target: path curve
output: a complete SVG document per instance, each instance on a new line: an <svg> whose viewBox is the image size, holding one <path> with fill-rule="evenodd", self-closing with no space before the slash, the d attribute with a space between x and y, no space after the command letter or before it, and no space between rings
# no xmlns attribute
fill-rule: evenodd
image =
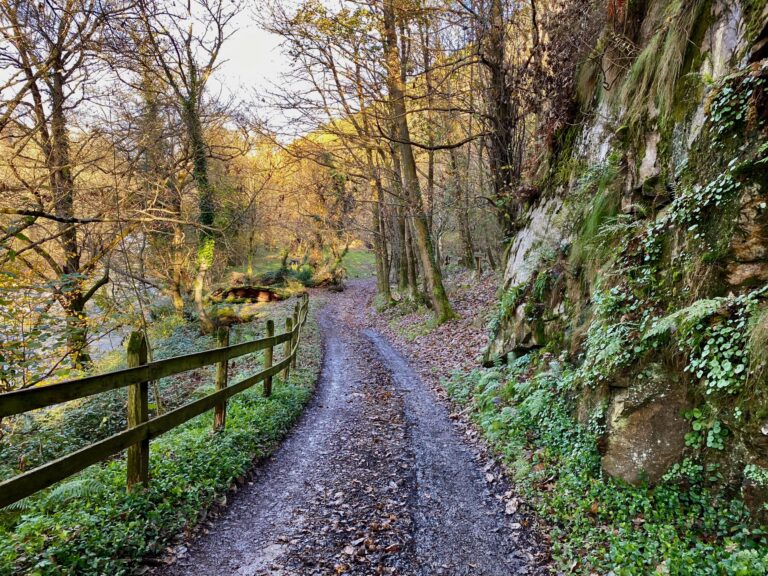
<svg viewBox="0 0 768 576"><path fill-rule="evenodd" d="M219 520L192 543L188 554L164 572L167 576L253 575L302 576L326 574L397 574L405 576L503 576L538 572L525 562L531 557L521 549L503 503L488 490L483 470L442 405L397 352L378 333L360 328L367 292L363 283L352 283L345 292L332 298L319 316L323 347L323 365L315 396L289 438L237 495Z"/></svg>

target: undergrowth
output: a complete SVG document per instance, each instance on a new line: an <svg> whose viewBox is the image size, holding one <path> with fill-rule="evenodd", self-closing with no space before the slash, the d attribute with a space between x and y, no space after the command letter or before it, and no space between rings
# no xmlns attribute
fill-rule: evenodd
<svg viewBox="0 0 768 576"><path fill-rule="evenodd" d="M89 443L96 441L125 428L127 421L126 416L127 390L120 389L10 418L2 422L3 441L0 445L0 478L5 478L73 451ZM197 326L172 313L159 319L148 327L149 340L153 347L153 358L157 360L204 350L215 346L212 336L201 335ZM178 375L160 380L150 393L150 411L154 413L157 409L157 401L153 392L159 390L164 408L172 408L181 404L187 396L185 379L189 379L189 375ZM126 368L125 351L120 347L97 359L88 374L98 374ZM211 368L203 368L194 377L210 377L213 373Z"/></svg>
<svg viewBox="0 0 768 576"><path fill-rule="evenodd" d="M550 528L553 555L559 568L575 574L610 574L628 576L659 574L702 576L710 575L755 576L768 573L768 541L762 529L751 528L743 502L713 488L710 479L715 471L687 460L673 467L656 487L628 485L602 475L597 441L601 431L597 418L584 427L572 418L575 371L549 355L530 354L507 366L454 375L446 387L453 400L469 408L473 419L514 476L518 491Z"/></svg>

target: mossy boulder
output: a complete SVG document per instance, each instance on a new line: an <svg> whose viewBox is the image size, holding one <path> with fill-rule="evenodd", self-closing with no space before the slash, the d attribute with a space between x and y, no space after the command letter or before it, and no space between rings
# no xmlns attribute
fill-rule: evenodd
<svg viewBox="0 0 768 576"><path fill-rule="evenodd" d="M250 322L257 319L261 316L258 303L246 303L244 304L220 305L214 308L212 315L217 326L230 326Z"/></svg>
<svg viewBox="0 0 768 576"><path fill-rule="evenodd" d="M254 285L244 285L242 286L234 286L227 288L217 290L211 294L211 300L217 302L232 302L236 303L255 302L263 303L284 300L284 295L277 289Z"/></svg>
<svg viewBox="0 0 768 576"><path fill-rule="evenodd" d="M543 347L546 343L546 332L544 320L539 316L531 316L529 303L524 302L515 307L514 311L502 323L496 336L491 342L485 354L485 361L489 362L496 358L512 353L516 356L524 354L531 350Z"/></svg>
<svg viewBox="0 0 768 576"><path fill-rule="evenodd" d="M607 433L602 464L603 470L611 476L633 484L638 484L646 481L652 484L658 482L673 464L680 460L685 449L685 435L690 427L682 414L692 406L686 386L675 374L659 365L653 365L646 368L631 386L614 390L607 413Z"/></svg>

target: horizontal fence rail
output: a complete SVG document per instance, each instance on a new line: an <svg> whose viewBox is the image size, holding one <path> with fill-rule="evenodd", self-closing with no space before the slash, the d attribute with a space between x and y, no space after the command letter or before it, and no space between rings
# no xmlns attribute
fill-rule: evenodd
<svg viewBox="0 0 768 576"><path fill-rule="evenodd" d="M125 430L17 476L0 483L0 508L25 498L95 464L128 449L127 485L129 490L137 483L147 484L149 480L148 464L150 440L209 410L216 409L217 415L213 426L217 429L223 428L227 399L250 388L260 382L264 382L264 395L270 396L273 377L283 371L283 379L287 380L290 368L296 366L301 331L307 319L309 303L306 294L294 309L293 318L287 318L285 333L274 336L274 324L270 320L267 325L268 337L240 344L149 363L142 363L141 346L146 360L146 345L140 332L132 334L128 347L129 364L132 360L142 365L104 374L42 387L0 394L0 417L22 413L103 392L129 386L129 427ZM215 392L151 419L147 418L147 385L149 381L209 365L219 365ZM226 384L227 360L264 349L264 369L231 385ZM273 364L273 348L285 342L284 358Z"/></svg>
<svg viewBox="0 0 768 576"><path fill-rule="evenodd" d="M0 418L62 403L113 390L144 381L150 381L196 369L272 347L291 339L291 333L285 333L273 337L260 339L223 348L214 349L152 362L140 366L39 387L15 391L0 395Z"/></svg>

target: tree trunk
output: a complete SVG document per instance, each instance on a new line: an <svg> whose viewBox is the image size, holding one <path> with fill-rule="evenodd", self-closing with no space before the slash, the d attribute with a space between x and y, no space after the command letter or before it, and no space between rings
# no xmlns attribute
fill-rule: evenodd
<svg viewBox="0 0 768 576"><path fill-rule="evenodd" d="M171 280L169 290L171 298L175 311L178 316L183 316L185 303L183 298L184 280L184 262L183 245L184 243L183 232L179 224L173 225L172 260Z"/></svg>
<svg viewBox="0 0 768 576"><path fill-rule="evenodd" d="M177 315L183 316L185 303L183 298L184 284L184 232L179 223L182 219L182 200L174 175L168 167L167 162L170 152L166 139L167 126L162 118L157 96L161 90L156 78L146 70L143 74L141 84L145 107L142 130L145 143L143 169L148 185L147 196L152 199L157 188L164 193L160 199L160 206L177 222L170 224L172 235L170 247L170 269L168 273L166 291L171 300ZM166 230L163 230L159 237L164 238ZM149 57L143 54L144 60L149 61Z"/></svg>
<svg viewBox="0 0 768 576"><path fill-rule="evenodd" d="M429 43L432 35L423 21L420 27L421 37L423 76L425 83L425 90L427 102L426 119L425 127L428 147L427 152L426 205L427 224L430 234L434 234L434 223L435 201L434 195L435 181L435 152L433 148L435 139L433 128L435 124L432 111L434 107L434 90L432 80L432 62ZM436 261L440 262L439 247L436 245Z"/></svg>
<svg viewBox="0 0 768 576"><path fill-rule="evenodd" d="M383 200L383 187L380 204L380 216L379 220L383 246L384 266L384 277L386 280L390 297L391 298L392 257L391 247L391 243L388 231L388 222L386 205Z"/></svg>
<svg viewBox="0 0 768 576"><path fill-rule="evenodd" d="M408 246L406 236L406 211L404 207L405 200L402 193L402 175L398 151L396 146L392 145L390 148L393 170L392 179L392 188L398 199L398 205L396 211L399 258L398 277L398 290L403 296L408 295L409 289L409 261Z"/></svg>
<svg viewBox="0 0 768 576"><path fill-rule="evenodd" d="M418 286L418 265L412 240L413 236L412 227L408 221L405 229L406 251L407 285L407 292L408 298L412 301L416 301L419 299Z"/></svg>
<svg viewBox="0 0 768 576"><path fill-rule="evenodd" d="M471 233L470 217L469 208L468 195L461 177L461 172L459 168L456 149L451 149L449 154L451 170L456 192L455 204L457 208L456 215L459 231L461 250L461 255L460 262L464 267L469 268L473 267L474 263L474 248Z"/></svg>
<svg viewBox="0 0 768 576"><path fill-rule="evenodd" d="M409 284L409 269L406 238L406 222L403 208L400 205L397 209L397 225L399 257L398 278L398 290L402 295L407 292Z"/></svg>
<svg viewBox="0 0 768 576"><path fill-rule="evenodd" d="M201 257L199 262L198 271L194 281L193 290L193 295L195 306L199 319L201 332L208 334L212 333L215 327L213 322L205 310L204 299L204 286L207 272L209 265L209 258Z"/></svg>
<svg viewBox="0 0 768 576"><path fill-rule="evenodd" d="M88 342L87 338L88 328L87 316L85 312L85 303L82 292L76 289L76 293L67 294L63 308L66 316L67 334L67 349L72 367L78 369L86 368L91 362L91 357L88 350Z"/></svg>
<svg viewBox="0 0 768 576"><path fill-rule="evenodd" d="M495 271L497 269L497 265L495 259L493 255L493 251L490 246L491 245L487 245L486 253L489 261L490 268Z"/></svg>
<svg viewBox="0 0 768 576"><path fill-rule="evenodd" d="M385 228L383 216L384 195L381 177L378 167L374 163L372 150L366 149L368 169L371 174L371 195L373 199L373 214L374 248L377 282L377 293L386 307L393 302L389 277L389 264Z"/></svg>
<svg viewBox="0 0 768 576"><path fill-rule="evenodd" d="M58 224L59 236L64 260L61 266L60 285L61 296L60 301L66 317L67 348L73 368L83 368L92 362L88 352L87 331L88 325L85 310L87 299L83 292L82 279L80 275L80 251L76 225L62 222ZM64 78L59 70L52 74L51 91L50 131L49 152L47 159L49 178L54 197L54 207L56 215L62 218L72 218L74 214L74 182L70 164L69 139L64 108Z"/></svg>
<svg viewBox="0 0 768 576"><path fill-rule="evenodd" d="M520 109L514 95L515 87L508 76L508 60L506 54L506 34L507 24L504 19L503 0L491 0L488 30L484 33L486 42L481 42L485 47L484 61L489 72L488 100L489 114L491 121L491 135L488 141L490 171L493 176L494 199L497 209L497 217L501 226L505 239L511 238L515 231L519 203L515 195L519 183L522 160L522 132L525 128L524 121L520 117Z"/></svg>
<svg viewBox="0 0 768 576"><path fill-rule="evenodd" d="M74 184L71 168L69 149L69 140L64 109L64 80L61 73L57 71L53 75L51 94L52 106L50 116L51 136L48 164L49 176L54 197L55 214L64 219L74 217ZM79 273L80 263L80 251L78 246L77 229L72 223L59 222L58 226L64 259L64 264L62 268L64 275L73 275Z"/></svg>
<svg viewBox="0 0 768 576"><path fill-rule="evenodd" d="M214 223L215 212L213 190L209 180L208 167L208 153L201 122L198 106L198 87L197 68L191 64L189 68L190 80L190 94L184 102L184 118L187 131L188 143L192 159L192 178L195 183L198 193L198 202L199 210L198 221L200 225L198 251L198 270L194 284L194 300L202 331L208 333L213 331L214 325L207 313L203 301L203 293L206 274L212 265L215 251L215 239L211 229Z"/></svg>
<svg viewBox="0 0 768 576"><path fill-rule="evenodd" d="M375 199L373 204L374 206L373 212L374 238L374 248L376 264L377 282L377 293L386 305L392 303L392 298L389 277L389 269L387 249L381 212L381 203L379 199Z"/></svg>
<svg viewBox="0 0 768 576"><path fill-rule="evenodd" d="M413 150L411 145L405 102L405 85L401 77L401 62L397 42L397 33L394 0L383 0L383 13L385 40L387 79L396 137L398 142L403 173L403 188L410 208L418 251L437 322L442 323L455 316L445 290L439 264L435 259L435 251L424 208Z"/></svg>

